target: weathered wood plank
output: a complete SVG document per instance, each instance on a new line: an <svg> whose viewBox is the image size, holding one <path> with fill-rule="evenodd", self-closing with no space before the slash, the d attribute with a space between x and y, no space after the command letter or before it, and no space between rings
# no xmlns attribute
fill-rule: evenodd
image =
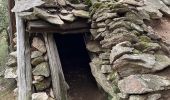
<svg viewBox="0 0 170 100"><path fill-rule="evenodd" d="M30 53L29 40L29 36L26 36L29 34L25 34L25 27L24 22L22 18L18 16L18 13L16 13L16 21L17 37L17 55L18 71L18 90L19 88L18 100L31 100L32 88L32 70L30 60Z"/></svg>
<svg viewBox="0 0 170 100"><path fill-rule="evenodd" d="M83 33L90 32L90 24L86 22L88 21L82 20L83 21L78 21L71 23L65 23L64 25L60 26L54 25L44 21L40 20L38 21L29 21L27 24L27 31L33 33L37 32L42 33L61 33L65 34L70 33L77 33L81 32Z"/></svg>
<svg viewBox="0 0 170 100"><path fill-rule="evenodd" d="M55 42L53 38L53 35L51 34L44 34L44 37L46 45L48 55L49 59L51 73L52 81L53 89L55 97L58 100L67 100L67 84L64 78L64 76L62 70L61 63L59 57L59 56Z"/></svg>
<svg viewBox="0 0 170 100"><path fill-rule="evenodd" d="M9 32L8 33L9 39L10 51L13 51L14 44L13 40L14 36L15 31L16 33L15 20L15 15L12 11L11 13L11 10L14 6L14 2L15 4L14 0L8 0L8 6L9 20Z"/></svg>

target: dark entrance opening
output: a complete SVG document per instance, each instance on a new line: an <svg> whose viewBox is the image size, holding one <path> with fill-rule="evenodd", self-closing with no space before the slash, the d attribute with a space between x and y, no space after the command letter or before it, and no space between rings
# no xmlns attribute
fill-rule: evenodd
<svg viewBox="0 0 170 100"><path fill-rule="evenodd" d="M69 100L106 100L103 93L99 90L96 84L94 77L92 76L89 64L90 60L87 50L85 45L84 38L83 34L74 34L64 35L56 34L54 35L56 43L58 49L61 62L65 78L70 87L69 92L68 90Z"/></svg>

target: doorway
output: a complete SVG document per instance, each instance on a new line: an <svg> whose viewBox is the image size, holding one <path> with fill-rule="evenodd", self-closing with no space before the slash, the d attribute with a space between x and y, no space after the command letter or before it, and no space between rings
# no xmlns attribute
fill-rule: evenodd
<svg viewBox="0 0 170 100"><path fill-rule="evenodd" d="M69 100L106 100L104 93L99 90L96 84L96 82L93 76L92 75L91 70L89 65L90 59L87 51L86 48L84 40L84 34L70 34L66 35L56 34L54 36L58 50L62 66L65 78L70 88L68 91L68 96Z"/></svg>

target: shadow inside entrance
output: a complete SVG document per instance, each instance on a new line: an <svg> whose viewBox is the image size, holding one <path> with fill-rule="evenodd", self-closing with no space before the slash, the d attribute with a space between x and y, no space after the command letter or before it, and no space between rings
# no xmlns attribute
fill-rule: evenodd
<svg viewBox="0 0 170 100"><path fill-rule="evenodd" d="M69 100L106 100L105 94L99 90L97 86L94 78L92 75L89 64L90 60L84 41L83 34L69 35L63 35L55 34L55 39L56 43L59 53L60 59L61 61L64 74L66 80L69 85L70 88L68 92Z"/></svg>

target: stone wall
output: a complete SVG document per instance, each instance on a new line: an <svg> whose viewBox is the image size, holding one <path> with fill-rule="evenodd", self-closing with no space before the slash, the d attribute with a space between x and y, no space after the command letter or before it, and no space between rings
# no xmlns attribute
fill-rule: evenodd
<svg viewBox="0 0 170 100"><path fill-rule="evenodd" d="M87 49L90 51L92 60L90 64L91 66L92 72L98 83L111 97L112 95L112 100L121 100L119 99L128 100L166 100L170 97L168 91L170 86L170 82L168 70L169 65L170 67L169 49L166 43L164 43L160 37L154 33L154 30L145 23L155 19L159 20L163 15L169 15L170 9L162 2L158 0L148 0L144 1L126 0L113 1L107 0L101 0L101 2L94 3L91 10L91 18L92 22L91 27L91 35L93 36L88 36Z"/></svg>
<svg viewBox="0 0 170 100"><path fill-rule="evenodd" d="M32 81L33 89L32 100L55 100L54 97L51 82L50 70L49 65L47 52L44 41L42 35L43 34L32 34L32 36L30 36L31 53L30 58L31 56L32 73L33 77L33 83ZM10 57L8 62L7 64L9 68L5 71L5 78L10 78L8 79L15 78L17 81L17 58L17 52L15 51L9 54ZM17 90L17 87L14 91L14 95L15 93L17 98L17 96L18 88ZM16 38L14 38L15 40L16 42Z"/></svg>

